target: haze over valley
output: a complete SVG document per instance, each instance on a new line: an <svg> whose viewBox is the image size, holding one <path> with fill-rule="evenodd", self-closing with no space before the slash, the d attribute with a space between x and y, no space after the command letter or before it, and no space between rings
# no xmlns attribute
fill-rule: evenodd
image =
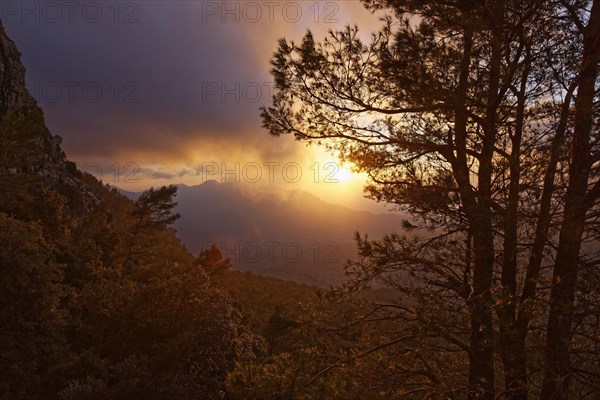
<svg viewBox="0 0 600 400"><path fill-rule="evenodd" d="M226 258L230 258L234 269L242 270L325 287L342 283L344 279L343 267L347 260L356 258L355 233L368 234L373 240L402 229L404 217L398 213L376 214L365 211L357 211L339 205L327 203L318 197L300 189L286 190L276 186L259 186L250 184L209 181L197 186L178 185L175 210L183 216L174 225L178 236L192 253L196 254L216 243ZM140 193L120 191L132 199L136 200Z"/></svg>
<svg viewBox="0 0 600 400"><path fill-rule="evenodd" d="M468 0L242 1L238 0L68 1L1 1L0 6L0 400L599 400L600 387L600 0Z"/></svg>

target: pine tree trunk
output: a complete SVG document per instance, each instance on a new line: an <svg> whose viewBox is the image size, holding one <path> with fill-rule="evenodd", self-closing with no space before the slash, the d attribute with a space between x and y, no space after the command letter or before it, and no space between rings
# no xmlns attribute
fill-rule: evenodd
<svg viewBox="0 0 600 400"><path fill-rule="evenodd" d="M530 70L529 46L527 46L527 54L518 95L517 114L515 120L515 132L511 139L511 149L509 170L510 174L508 200L504 217L504 232L502 276L502 304L498 309L499 333L499 350L503 365L504 379L504 394L507 399L516 400L527 400L528 396L525 346L526 332L520 331L517 322L517 287L519 204L519 200L521 176L521 149L525 116L527 86Z"/></svg>
<svg viewBox="0 0 600 400"><path fill-rule="evenodd" d="M483 214L473 227L474 237L473 245L475 256L473 272L473 289L471 297L471 313L470 344L471 350L469 362L469 382L470 388L469 399L486 400L494 400L494 333L492 311L492 297L491 293L494 257L493 256L493 238L491 220Z"/></svg>
<svg viewBox="0 0 600 400"><path fill-rule="evenodd" d="M584 43L577 98L575 104L575 126L569 173L569 184L567 189L563 222L561 228L553 276L547 332L545 363L545 370L541 399L563 400L569 397L568 392L571 375L571 369L569 349L572 336L572 325L575 295L579 266L579 255L585 224L585 214L590 205L586 200L589 176L592 163L591 158L590 139L593 119L592 115L595 91L595 84L598 77L598 62L600 58L600 1L596 0L593 4L587 27L584 32Z"/></svg>

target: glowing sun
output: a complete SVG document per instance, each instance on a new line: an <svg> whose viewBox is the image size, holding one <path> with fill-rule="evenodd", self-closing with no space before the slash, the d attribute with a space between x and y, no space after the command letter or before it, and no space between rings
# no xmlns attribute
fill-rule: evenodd
<svg viewBox="0 0 600 400"><path fill-rule="evenodd" d="M335 179L341 183L345 183L353 179L354 175L350 168L345 166L339 166L337 171L335 175Z"/></svg>

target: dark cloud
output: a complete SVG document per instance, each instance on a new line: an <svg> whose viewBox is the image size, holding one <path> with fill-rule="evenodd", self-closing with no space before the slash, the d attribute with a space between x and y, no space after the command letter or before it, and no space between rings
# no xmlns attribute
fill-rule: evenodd
<svg viewBox="0 0 600 400"><path fill-rule="evenodd" d="M334 28L326 18L343 19L356 14L356 5L344 10L344 3L324 2L317 11L313 2L282 2L270 14L264 2L253 2L260 6L261 18L244 2L166 1L110 2L96 1L68 2L0 1L0 14L7 31L22 52L29 87L45 111L49 127L55 133L63 136L65 150L73 158L100 157L106 159L126 154L143 159L142 163L175 159L186 160L194 154L210 151L224 154L250 150L258 158L291 157L305 148L301 145L293 145L291 140L270 138L260 127L259 106L268 103L271 90L268 62L279 38L285 36L298 37L317 20L322 29ZM282 12L288 3L301 4L302 20L295 22L294 7ZM178 178L179 171L161 173L164 178Z"/></svg>

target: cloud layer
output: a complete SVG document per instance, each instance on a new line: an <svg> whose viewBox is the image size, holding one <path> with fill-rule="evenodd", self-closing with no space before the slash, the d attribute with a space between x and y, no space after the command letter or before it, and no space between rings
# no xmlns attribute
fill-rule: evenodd
<svg viewBox="0 0 600 400"><path fill-rule="evenodd" d="M7 31L23 54L29 88L45 111L49 129L63 137L63 145L70 158L82 163L100 161L109 164L135 162L150 177L177 180L186 176L193 176L203 162L305 161L311 151L291 138L272 138L261 128L258 107L269 103L272 90L269 61L280 37L298 41L309 28L319 37L344 25L357 23L367 31L378 28L378 17L368 13L358 1L170 1L94 2L0 1L0 14Z"/></svg>

